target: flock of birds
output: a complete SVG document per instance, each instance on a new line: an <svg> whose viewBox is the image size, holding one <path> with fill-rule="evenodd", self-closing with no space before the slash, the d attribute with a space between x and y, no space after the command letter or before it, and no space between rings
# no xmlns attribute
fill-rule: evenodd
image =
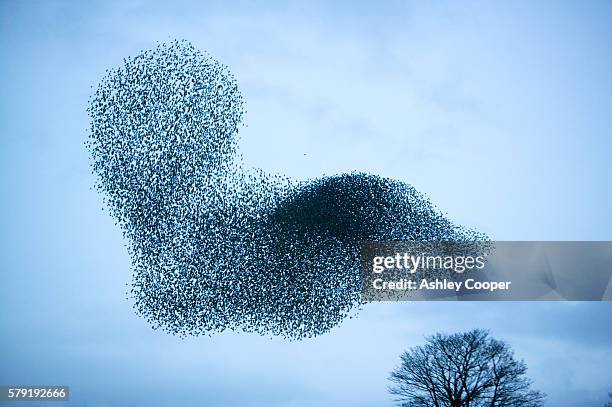
<svg viewBox="0 0 612 407"><path fill-rule="evenodd" d="M361 307L360 245L364 241L400 240L459 241L484 239L482 234L457 226L445 218L424 196L405 183L364 173L352 173L300 182L254 169L244 169L238 149L238 132L244 113L244 103L236 81L226 67L185 41L174 41L125 60L121 67L107 72L88 104L91 126L87 143L98 188L105 196L105 203L126 237L133 265L133 279L130 292L137 313L146 318L153 326L181 336L215 333L230 329L298 339L324 334Z"/></svg>

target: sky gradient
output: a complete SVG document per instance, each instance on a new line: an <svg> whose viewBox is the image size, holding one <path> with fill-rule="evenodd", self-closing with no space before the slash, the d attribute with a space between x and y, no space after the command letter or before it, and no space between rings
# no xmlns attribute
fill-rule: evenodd
<svg viewBox="0 0 612 407"><path fill-rule="evenodd" d="M481 230L496 240L612 240L612 172L609 160L612 144L612 3L603 1L571 2L387 2L382 6L366 2L243 3L111 1L77 2L0 0L0 255L0 385L71 385L73 406L322 406L391 406L387 378L405 348L422 343L424 335L483 327L510 343L519 358L524 358L537 388L549 394L548 406L602 406L612 385L612 303L428 303L372 304L325 336L299 342L234 333L182 340L152 329L134 314L126 294L131 277L129 257L119 229L102 207L102 197L94 190L85 143L88 125L87 100L106 70L159 41L186 39L224 63L235 74L246 101L245 127L241 128L241 149L246 165L303 179L355 170L396 178L412 184L458 223Z"/></svg>

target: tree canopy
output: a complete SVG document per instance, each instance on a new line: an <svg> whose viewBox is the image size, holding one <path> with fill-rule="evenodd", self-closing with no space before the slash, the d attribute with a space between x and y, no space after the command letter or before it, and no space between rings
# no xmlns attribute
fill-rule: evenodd
<svg viewBox="0 0 612 407"><path fill-rule="evenodd" d="M545 394L531 388L532 381L525 376L527 368L523 360L516 360L508 344L503 341L492 338L487 331L478 329L462 333L450 334L438 334L428 337L424 345L413 347L401 355L401 364L391 374L390 379L393 384L388 390L395 396L399 405L407 407L485 407L512 407L516 406L527 407L540 406L544 404Z"/></svg>

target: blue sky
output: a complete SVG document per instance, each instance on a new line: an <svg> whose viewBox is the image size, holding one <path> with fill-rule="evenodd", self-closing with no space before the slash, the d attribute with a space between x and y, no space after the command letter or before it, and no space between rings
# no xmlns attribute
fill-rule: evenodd
<svg viewBox="0 0 612 407"><path fill-rule="evenodd" d="M301 179L354 170L365 171L410 182L459 223L480 229L496 240L612 240L610 153L612 149L612 5L608 2L389 2L374 5L370 2L239 3L112 1L98 2L0 1L0 255L0 384L69 384L72 389L72 406L186 405L303 406L391 406L386 379L402 351L432 333L481 327L510 342L519 357L525 358L537 387L549 394L549 406L601 406L612 387L612 303L430 303L374 304L324 337L298 342L234 333L182 340L153 330L133 313L125 294L131 277L129 258L119 229L102 209L102 199L94 190L84 143L88 125L86 101L106 69L160 41L184 37L229 66L237 78L248 106L240 143L246 164Z"/></svg>

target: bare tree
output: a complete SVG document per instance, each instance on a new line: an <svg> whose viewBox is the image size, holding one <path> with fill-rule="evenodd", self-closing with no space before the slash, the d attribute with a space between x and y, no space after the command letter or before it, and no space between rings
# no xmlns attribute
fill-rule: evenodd
<svg viewBox="0 0 612 407"><path fill-rule="evenodd" d="M488 332L483 330L473 330L468 332L449 335L437 334L427 338L426 345L414 347L401 355L401 365L391 373L390 380L394 383L388 390L395 396L399 405L407 407L497 407L530 407L543 405L545 397L543 393L530 389L532 382L524 376L527 370L525 363L515 359L512 351L505 342L491 338Z"/></svg>

